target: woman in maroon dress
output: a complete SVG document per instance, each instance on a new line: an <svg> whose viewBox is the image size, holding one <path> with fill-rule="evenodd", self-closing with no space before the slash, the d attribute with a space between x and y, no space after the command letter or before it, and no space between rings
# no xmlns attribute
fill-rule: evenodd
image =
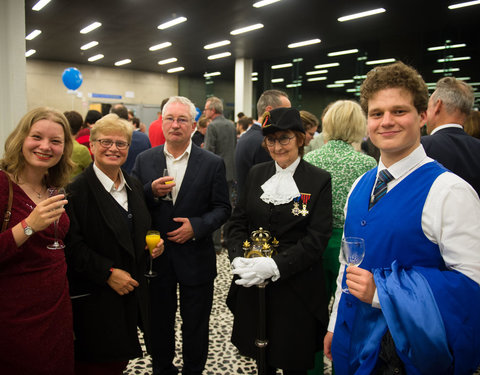
<svg viewBox="0 0 480 375"><path fill-rule="evenodd" d="M50 250L46 247L54 241L54 221L58 220L58 239L62 239L68 230L69 220L63 207L68 202L63 195L57 195L49 198L48 188L64 186L68 181L73 164L70 158L73 146L68 122L60 112L47 108L37 108L26 114L6 140L4 157L0 162L0 213L2 218L7 206L9 189L8 176L12 180L13 196L12 213L7 229L0 234L0 372L5 374L54 375L64 375L73 374L73 335L71 306L66 275L66 263L63 249Z"/></svg>

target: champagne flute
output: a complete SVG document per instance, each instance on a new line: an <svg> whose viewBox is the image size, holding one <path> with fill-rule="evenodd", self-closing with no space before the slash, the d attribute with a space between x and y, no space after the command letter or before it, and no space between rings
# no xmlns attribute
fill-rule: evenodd
<svg viewBox="0 0 480 375"><path fill-rule="evenodd" d="M149 278L153 278L157 276L156 272L152 270L152 260L153 262L152 252L159 242L161 238L159 232L155 230L149 230L146 235L146 243L149 250L150 258L149 271L144 274L145 277Z"/></svg>
<svg viewBox="0 0 480 375"><path fill-rule="evenodd" d="M365 252L365 244L363 238L353 237L343 237L341 243L341 247L343 254L345 260L348 266L359 266L362 262L364 258ZM347 294L351 294L345 282L345 285L342 285L342 291Z"/></svg>
<svg viewBox="0 0 480 375"><path fill-rule="evenodd" d="M172 201L172 192L170 191L161 199L168 201ZM163 171L163 177L165 177L169 176L168 170L166 167ZM168 181L164 183L166 184L170 184L174 182L173 180L172 181Z"/></svg>
<svg viewBox="0 0 480 375"><path fill-rule="evenodd" d="M64 244L59 242L58 237L58 225L59 219L58 219L54 221L54 242L51 244L47 245L47 248L51 250L63 249L65 246ZM49 198L50 197L61 194L65 195L66 193L64 188L58 188L52 187L47 189Z"/></svg>

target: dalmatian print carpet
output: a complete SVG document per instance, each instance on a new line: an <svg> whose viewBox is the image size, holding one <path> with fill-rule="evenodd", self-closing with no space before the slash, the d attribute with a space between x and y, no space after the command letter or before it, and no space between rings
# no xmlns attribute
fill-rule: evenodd
<svg viewBox="0 0 480 375"><path fill-rule="evenodd" d="M240 355L238 351L230 341L233 318L225 303L228 291L232 278L227 252L224 249L217 257L217 261L218 275L215 281L215 287L213 307L210 319L210 337L209 352L204 375L230 375L239 374L252 375L257 374L255 362L251 359ZM151 358L145 351L143 358L138 358L130 362L124 374L133 375L143 375L152 374ZM181 317L177 311L176 330L176 357L174 363L177 368L182 369L181 346L181 337L180 333ZM326 362L325 369L325 374L331 374L331 365ZM142 343L141 332L139 334Z"/></svg>

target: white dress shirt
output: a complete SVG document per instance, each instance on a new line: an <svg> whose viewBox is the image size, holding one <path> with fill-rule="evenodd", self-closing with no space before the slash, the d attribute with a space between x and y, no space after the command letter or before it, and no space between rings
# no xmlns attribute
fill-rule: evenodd
<svg viewBox="0 0 480 375"><path fill-rule="evenodd" d="M445 124L437 127L429 134L431 135L435 134L438 131L447 128L458 128L463 130L463 126L456 124L451 123L449 124Z"/></svg>
<svg viewBox="0 0 480 375"><path fill-rule="evenodd" d="M124 178L123 173L121 169L119 171L120 184L119 184L118 188L115 188L115 183L103 172L97 167L94 162L93 168L96 175L100 182L107 192L109 192L112 197L128 212L128 197L126 188L128 187L131 191L131 189L126 182Z"/></svg>
<svg viewBox="0 0 480 375"><path fill-rule="evenodd" d="M448 269L457 270L476 282L480 285L480 200L474 189L465 181L451 172L446 172L437 177L433 183L427 196L423 209L421 223L423 232L429 240L438 245L442 257ZM408 156L389 167L388 170L395 179L387 184L387 193L410 174L423 165L433 161L426 154L421 144ZM328 331L333 332L336 320L338 305L342 291L341 285L346 263L340 251L340 268L337 280L337 287L334 304L329 322ZM377 291L371 306L380 308ZM377 173L386 168L380 159ZM361 178L360 176L352 186L349 196ZM348 202L344 209L346 215Z"/></svg>
<svg viewBox="0 0 480 375"><path fill-rule="evenodd" d="M167 148L167 144L165 144L164 150L164 154L166 158L166 163L169 175L174 178L175 185L172 190L172 200L174 205L177 197L182 184L188 163L189 157L191 153L192 143L190 140L189 144L183 154L176 158L169 152Z"/></svg>

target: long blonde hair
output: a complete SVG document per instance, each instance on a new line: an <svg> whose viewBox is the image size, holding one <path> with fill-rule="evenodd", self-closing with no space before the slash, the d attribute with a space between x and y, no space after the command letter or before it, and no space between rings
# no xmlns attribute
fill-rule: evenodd
<svg viewBox="0 0 480 375"><path fill-rule="evenodd" d="M71 173L75 165L71 159L73 144L70 127L68 121L62 113L55 109L46 107L40 107L32 110L24 115L16 127L8 137L5 143L5 152L3 157L0 161L0 168L10 173L18 183L19 176L25 168L26 162L22 150L24 142L29 133L33 124L41 120L50 120L62 126L64 131L64 148L62 157L57 164L49 168L48 172L45 176L45 182L47 186L53 186L58 187L65 186L69 181Z"/></svg>

